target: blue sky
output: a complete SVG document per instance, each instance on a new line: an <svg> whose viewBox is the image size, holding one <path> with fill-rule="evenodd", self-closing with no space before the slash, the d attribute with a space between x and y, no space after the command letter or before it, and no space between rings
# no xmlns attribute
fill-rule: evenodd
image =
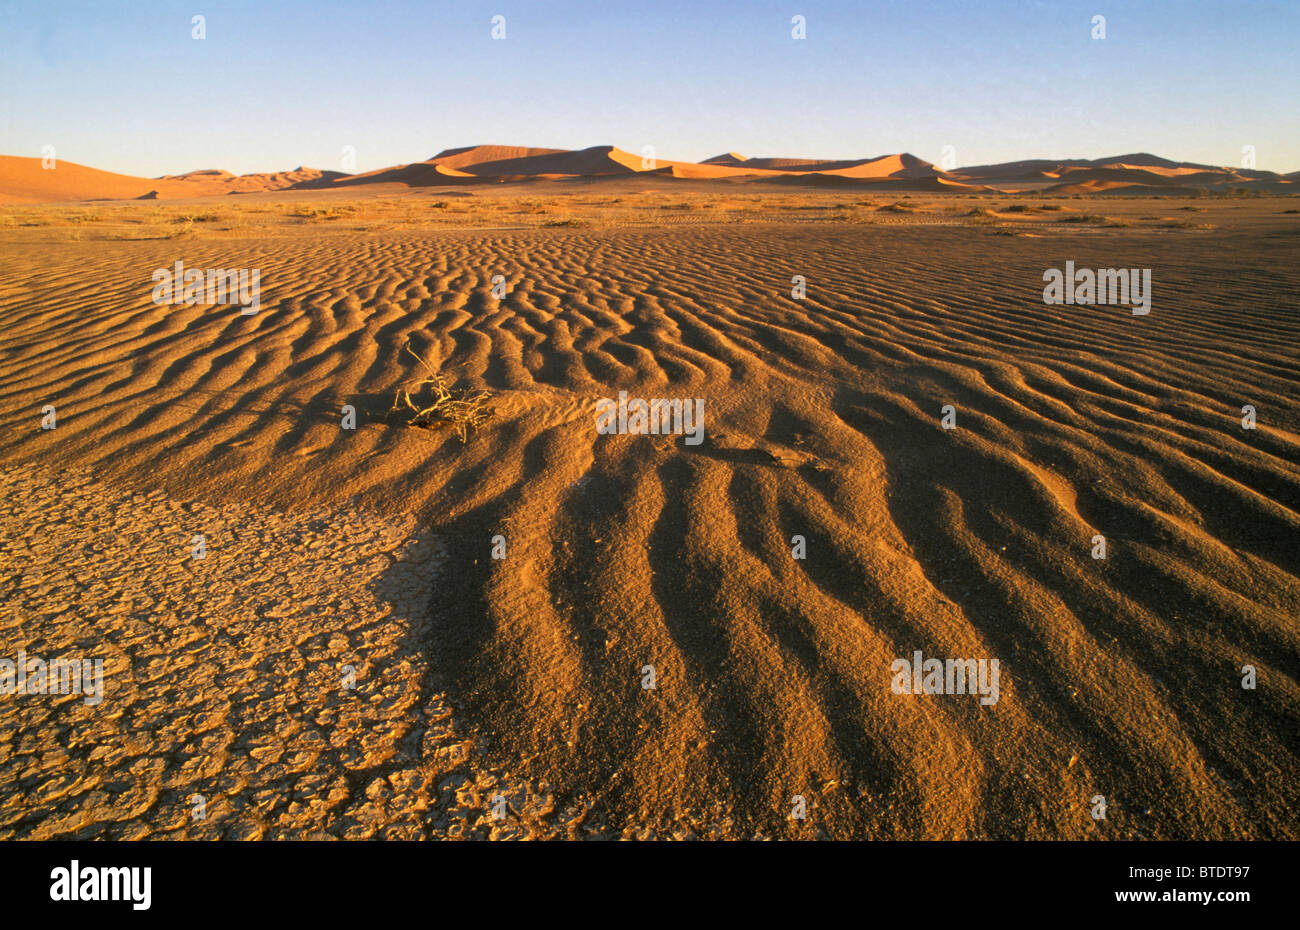
<svg viewBox="0 0 1300 930"><path fill-rule="evenodd" d="M1094 157L1140 151L1215 165L1239 165L1243 145L1255 146L1258 168L1287 172L1300 169L1300 0L1018 0L902 0L739 2L493 0L489 2L210 2L0 0L0 153L35 156L49 143L64 160L146 177L216 166L240 173L308 166L338 170L344 145L356 147L356 171L425 159L444 148L485 142L569 148L612 143L635 153L652 144L660 158L698 160L717 154L853 157L907 151L936 163L950 144L960 166L1035 157ZM791 16L806 17L807 39L791 39ZM206 39L191 39L191 17L206 16ZM506 16L506 39L491 39L491 18ZM1105 15L1107 38L1093 40L1091 19Z"/></svg>

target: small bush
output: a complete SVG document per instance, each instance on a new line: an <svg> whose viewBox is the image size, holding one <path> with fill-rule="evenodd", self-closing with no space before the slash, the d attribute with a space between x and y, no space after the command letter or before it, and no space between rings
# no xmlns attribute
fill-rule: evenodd
<svg viewBox="0 0 1300 930"><path fill-rule="evenodd" d="M1060 217L1057 221L1061 223L1088 224L1103 224L1107 222L1108 218L1102 215L1092 214L1076 214Z"/></svg>
<svg viewBox="0 0 1300 930"><path fill-rule="evenodd" d="M289 215L310 220L320 219L329 220L337 219L355 214L355 207L347 205L339 205L326 207L313 207L299 206L294 208Z"/></svg>
<svg viewBox="0 0 1300 930"><path fill-rule="evenodd" d="M425 428L454 428L462 443L467 442L470 431L477 428L496 414L485 405L492 395L482 391L467 391L450 388L439 374L412 349L408 340L405 349L427 370L429 377L409 382L396 390L392 406L385 417L386 422Z"/></svg>

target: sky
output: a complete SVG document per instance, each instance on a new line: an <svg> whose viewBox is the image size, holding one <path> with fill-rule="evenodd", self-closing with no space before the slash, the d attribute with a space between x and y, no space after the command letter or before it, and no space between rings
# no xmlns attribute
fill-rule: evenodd
<svg viewBox="0 0 1300 930"><path fill-rule="evenodd" d="M1245 146L1254 146L1257 168L1285 172L1300 170L1300 0L860 0L853 2L662 0L386 2L211 2L0 0L0 153L38 157L52 144L59 159L126 174L151 177L213 167L241 173L308 167L341 171L348 146L358 172L426 159L446 148L486 143L568 148L610 144L637 153L652 145L658 158L696 161L729 151L749 156L865 157L905 151L939 164L948 153L958 166L1037 158L1089 158L1145 151L1180 161L1238 166ZM493 16L505 16L505 39L492 38ZM806 39L791 37L795 15L804 16ZM204 15L205 38L193 39L193 16ZM1093 38L1096 15L1105 16L1105 39Z"/></svg>

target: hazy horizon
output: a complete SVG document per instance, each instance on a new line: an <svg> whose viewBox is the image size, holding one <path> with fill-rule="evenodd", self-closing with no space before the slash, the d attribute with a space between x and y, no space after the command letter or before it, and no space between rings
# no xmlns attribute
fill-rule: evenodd
<svg viewBox="0 0 1300 930"><path fill-rule="evenodd" d="M408 1L377 5L347 20L296 2L265 11L252 3L165 3L109 10L85 3L63 5L54 23L41 3L11 2L0 15L4 37L0 42L0 152L34 158L52 144L61 160L148 178L216 168L242 174L305 167L343 171L343 146L356 148L354 174L427 159L443 149L486 143L572 149L611 144L635 153L651 145L660 159L700 161L730 150L751 157L861 158L905 151L938 165L951 145L957 167L1035 159L1095 158L1139 152L1214 166L1240 166L1243 146L1255 147L1257 168L1286 173L1300 169L1300 141L1293 123L1300 73L1289 39L1300 24L1300 6L1277 2L978 3L716 3L703 10L675 1L648 8L559 3L547 9L497 2L430 10ZM192 39L192 16L204 15L205 39ZM806 39L791 38L795 14L805 17ZM495 15L506 17L504 40L491 38ZM1106 38L1094 40L1092 19L1105 15Z"/></svg>

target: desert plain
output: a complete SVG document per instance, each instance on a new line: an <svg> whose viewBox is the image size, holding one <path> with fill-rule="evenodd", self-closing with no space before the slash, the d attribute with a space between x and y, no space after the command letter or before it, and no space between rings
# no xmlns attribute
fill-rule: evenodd
<svg viewBox="0 0 1300 930"><path fill-rule="evenodd" d="M0 837L15 838L1297 839L1300 835L1300 198L1278 191L1125 190L1091 175L1078 186L999 191L907 175L898 186L830 182L804 185L709 168L463 184L473 160L355 183L272 189L205 181L71 188L63 198L32 182L0 208L0 654L102 658L103 696L0 696ZM1151 269L1150 313L1117 306L1044 304L1044 271L1066 265ZM915 654L999 660L999 698L894 692L890 663ZM623 391L633 397L703 399L703 437L598 434L596 404ZM185 267L258 269L261 307L154 302L153 271ZM388 414L397 388L433 371L488 416L468 433L407 425Z"/></svg>

